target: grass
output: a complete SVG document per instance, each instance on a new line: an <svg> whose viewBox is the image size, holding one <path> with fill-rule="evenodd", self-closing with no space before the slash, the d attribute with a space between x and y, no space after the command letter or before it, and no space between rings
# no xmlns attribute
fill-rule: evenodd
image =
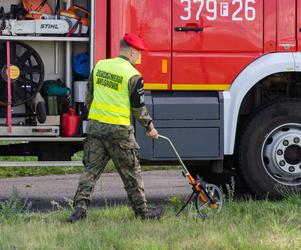
<svg viewBox="0 0 301 250"><path fill-rule="evenodd" d="M0 178L16 177L25 176L39 176L55 174L68 174L81 173L83 169L83 167L74 166L62 167L47 167L43 166L39 167L0 167ZM0 157L1 162L2 161L15 161L20 162L33 161L37 161L37 157L32 156L28 157L17 156L12 157L8 156L7 156ZM79 160L80 158L80 154L77 154L74 158L73 160Z"/></svg>
<svg viewBox="0 0 301 250"><path fill-rule="evenodd" d="M71 174L80 173L83 171L83 167L76 166L60 167L46 167L0 167L0 178L16 177L25 176L35 176L54 175ZM37 161L37 157L31 157L25 156L27 157L16 156L10 157L0 157L0 161L16 161L20 162L33 161ZM142 171L156 170L160 170L179 169L179 166L142 166ZM106 167L105 170L106 173L117 172L111 160ZM82 152L79 152L72 157L72 160L78 161L82 159Z"/></svg>
<svg viewBox="0 0 301 250"><path fill-rule="evenodd" d="M27 176L38 176L51 175L58 174L56 175L64 174L68 174L81 173L83 169L82 167L46 167L42 166L44 167L0 167L0 178L16 177Z"/></svg>
<svg viewBox="0 0 301 250"><path fill-rule="evenodd" d="M66 167L46 167L42 166L44 167L0 167L0 179L3 178L16 177L35 176L56 175L71 174L82 173L83 169L83 167L76 166ZM158 170L162 170L179 169L179 167L175 166L142 166L142 170L145 171ZM104 172L109 173L116 172L116 170L113 163L109 162Z"/></svg>
<svg viewBox="0 0 301 250"><path fill-rule="evenodd" d="M221 213L208 219L198 219L191 217L186 213L179 217L174 217L174 210L172 206L166 207L166 215L159 221L142 221L135 218L132 212L128 207L122 206L105 209L91 209L88 213L87 220L74 224L66 224L66 218L70 215L70 210L56 211L46 214L39 213L29 214L18 214L14 217L0 216L0 249L58 249L62 250L75 249L207 249L300 249L301 243L301 216L301 197L291 196L285 200L277 202L263 201L250 201L242 202L230 201L226 203Z"/></svg>

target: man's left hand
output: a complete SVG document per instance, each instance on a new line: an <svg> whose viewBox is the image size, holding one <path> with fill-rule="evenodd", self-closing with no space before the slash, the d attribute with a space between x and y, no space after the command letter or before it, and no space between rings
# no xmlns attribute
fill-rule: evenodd
<svg viewBox="0 0 301 250"><path fill-rule="evenodd" d="M158 139L158 132L154 127L153 129L147 132L146 133L147 136L152 138L153 139Z"/></svg>

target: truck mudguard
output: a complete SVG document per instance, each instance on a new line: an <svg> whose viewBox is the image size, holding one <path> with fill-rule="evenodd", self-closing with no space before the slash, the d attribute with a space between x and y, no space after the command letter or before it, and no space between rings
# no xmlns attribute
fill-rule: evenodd
<svg viewBox="0 0 301 250"><path fill-rule="evenodd" d="M301 70L301 53L273 53L264 55L253 62L249 65L237 76L229 90L223 92L224 98L224 127L225 131L224 136L224 155L232 155L234 151L234 147L236 134L238 116L242 101L251 88L256 85L259 81L268 76L276 73L285 72L292 72Z"/></svg>

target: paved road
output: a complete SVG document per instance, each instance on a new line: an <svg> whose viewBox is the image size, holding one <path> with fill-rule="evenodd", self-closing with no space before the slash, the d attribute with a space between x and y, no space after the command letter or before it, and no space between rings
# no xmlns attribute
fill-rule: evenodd
<svg viewBox="0 0 301 250"><path fill-rule="evenodd" d="M68 206L64 198L71 199L75 192L78 183L79 175L77 174L73 174L71 175L55 175L39 177L25 177L0 179L0 200L8 199L11 195L14 186L17 189L19 194L22 199L25 198L32 202L32 210L46 210L52 208L50 201L56 201L64 206ZM145 186L146 196L149 202L157 204L165 204L170 197L177 195L184 197L190 195L191 189L186 179L182 175L180 170L169 170L167 171L147 171L142 174ZM127 196L120 178L118 174L114 173L102 174L102 176L95 188L93 199L92 206L98 206L123 204L127 203Z"/></svg>

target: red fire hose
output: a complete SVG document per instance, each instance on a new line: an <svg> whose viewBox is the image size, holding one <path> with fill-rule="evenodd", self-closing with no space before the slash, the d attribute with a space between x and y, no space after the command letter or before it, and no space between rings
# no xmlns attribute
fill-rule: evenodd
<svg viewBox="0 0 301 250"><path fill-rule="evenodd" d="M12 121L11 100L11 80L10 63L10 42L8 41L6 42L7 50L7 120L8 132L11 133L12 131Z"/></svg>

